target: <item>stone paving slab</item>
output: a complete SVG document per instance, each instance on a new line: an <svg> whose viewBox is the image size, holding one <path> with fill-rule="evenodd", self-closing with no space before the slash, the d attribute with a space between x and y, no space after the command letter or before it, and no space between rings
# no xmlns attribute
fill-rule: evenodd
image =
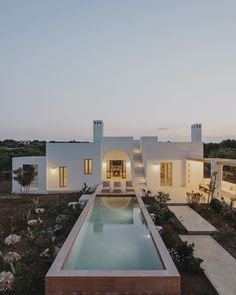
<svg viewBox="0 0 236 295"><path fill-rule="evenodd" d="M216 290L220 295L236 295L236 260L218 243L209 235L180 235L180 237L183 241L187 241L189 243L194 243L194 255L203 259L202 266L207 277Z"/></svg>
<svg viewBox="0 0 236 295"><path fill-rule="evenodd" d="M178 219L183 225L185 227L189 234L209 234L217 231L217 229L203 218L196 212L188 206L168 206L169 209L175 214Z"/></svg>

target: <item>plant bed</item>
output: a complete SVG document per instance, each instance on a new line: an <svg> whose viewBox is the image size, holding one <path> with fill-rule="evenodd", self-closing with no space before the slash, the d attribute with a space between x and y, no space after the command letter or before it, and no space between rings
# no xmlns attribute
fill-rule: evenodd
<svg viewBox="0 0 236 295"><path fill-rule="evenodd" d="M78 217L82 209L78 207L74 208L68 206L69 202L77 202L81 194L49 195L36 196L32 195L23 196L19 199L0 199L0 273L4 271L14 273L14 282L12 286L12 290L4 291L0 291L0 294L19 295L27 294L44 295L44 279L47 272L56 255L64 242ZM13 245L5 245L4 241L11 233L21 237L19 242ZM15 260L11 263L6 262L6 254L10 252L15 252L20 255L21 259L17 262ZM36 208L44 208L44 213L35 211ZM29 220L32 224L28 224Z"/></svg>
<svg viewBox="0 0 236 295"><path fill-rule="evenodd" d="M231 211L225 212L220 210L218 205L212 207L210 204L200 204L191 208L193 209L210 223L217 228L218 232L213 234L212 237L224 248L235 258L236 258L236 230L235 221L232 216L234 216L231 214L234 214L236 219L236 211L232 211L232 213L229 212Z"/></svg>
<svg viewBox="0 0 236 295"><path fill-rule="evenodd" d="M187 233L183 227L173 213L167 207L164 210L165 214L161 214L161 218L156 217L155 224L163 226L163 231L161 235L164 242L166 246L169 250L172 257L180 273L181 277L181 295L216 295L218 294L213 287L205 275L200 266L201 260L193 257L192 253L193 249L193 245L188 245L180 239L179 234ZM144 203L149 206L147 208L150 213L159 214L160 206L159 209L155 197L145 196L143 199Z"/></svg>

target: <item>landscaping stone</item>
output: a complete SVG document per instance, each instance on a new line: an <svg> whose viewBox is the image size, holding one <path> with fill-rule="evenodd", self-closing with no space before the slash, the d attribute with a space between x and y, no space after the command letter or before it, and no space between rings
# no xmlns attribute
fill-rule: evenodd
<svg viewBox="0 0 236 295"><path fill-rule="evenodd" d="M10 272L9 272L4 271L0 273L0 291L3 291L12 290L12 286L14 282L14 275Z"/></svg>
<svg viewBox="0 0 236 295"><path fill-rule="evenodd" d="M43 222L39 217L36 221L36 219L30 220L28 220L27 224L29 225L27 226L32 226L43 223Z"/></svg>
<svg viewBox="0 0 236 295"><path fill-rule="evenodd" d="M4 254L4 258L3 256L4 261L11 263L18 262L21 258L21 256L16 252L8 252L5 256Z"/></svg>
<svg viewBox="0 0 236 295"><path fill-rule="evenodd" d="M168 206L169 209L174 213L176 217L182 224L190 234L207 234L217 232L217 229L203 218L195 211L188 206Z"/></svg>
<svg viewBox="0 0 236 295"><path fill-rule="evenodd" d="M38 222L38 220L28 220L27 223L29 226L33 226L37 224Z"/></svg>
<svg viewBox="0 0 236 295"><path fill-rule="evenodd" d="M181 235L180 237L183 241L187 241L189 243L194 243L194 255L199 258L203 259L202 265L204 272L214 287L220 295L231 295L236 294L236 282L235 278L236 270L236 260L219 244L209 235Z"/></svg>
<svg viewBox="0 0 236 295"><path fill-rule="evenodd" d="M45 211L45 209L44 208L36 208L35 211L36 214L41 214L39 213L43 214Z"/></svg>
<svg viewBox="0 0 236 295"><path fill-rule="evenodd" d="M20 236L13 234L10 235L6 238L5 238L4 242L6 246L7 244L7 246L16 244L20 242L21 238Z"/></svg>
<svg viewBox="0 0 236 295"><path fill-rule="evenodd" d="M69 202L68 205L68 207L71 207L75 210L78 206L79 202Z"/></svg>

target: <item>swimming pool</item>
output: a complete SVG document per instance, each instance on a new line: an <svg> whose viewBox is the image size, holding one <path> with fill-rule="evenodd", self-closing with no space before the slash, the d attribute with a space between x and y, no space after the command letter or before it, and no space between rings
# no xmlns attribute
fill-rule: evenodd
<svg viewBox="0 0 236 295"><path fill-rule="evenodd" d="M160 236L145 207L141 197L137 196L133 197L127 196L97 196L94 194L88 202L69 235L47 274L45 280L45 294L48 295L85 295L140 294L157 294L180 295L180 276Z"/></svg>
<svg viewBox="0 0 236 295"><path fill-rule="evenodd" d="M163 269L163 265L153 241L150 231L148 229L136 197L96 197L95 201L89 212L64 264L63 269L68 270L73 270L77 269L84 270L97 270L101 269L120 270L158 270Z"/></svg>

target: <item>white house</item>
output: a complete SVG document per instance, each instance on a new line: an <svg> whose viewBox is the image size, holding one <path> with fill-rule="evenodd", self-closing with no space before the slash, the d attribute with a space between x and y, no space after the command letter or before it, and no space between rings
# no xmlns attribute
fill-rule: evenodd
<svg viewBox="0 0 236 295"><path fill-rule="evenodd" d="M124 186L125 181L132 180L135 188L141 187L154 188L164 191L170 188L178 188L197 189L199 184L203 181L203 162L193 160L195 158L203 158L203 149L201 124L196 124L192 125L191 134L191 142L158 142L158 136L145 136L138 139L131 137L108 137L104 136L104 125L102 120L95 120L93 123L93 142L86 143L56 142L46 144L46 157L21 157L13 158L13 171L21 166L30 165L34 165L38 172L37 178L30 188L30 193L39 193L43 194L59 192L75 192L81 189L84 182L91 187L95 187L103 181L108 180L112 183L119 180ZM18 183L13 180L12 191L14 194L20 192L20 187Z"/></svg>

